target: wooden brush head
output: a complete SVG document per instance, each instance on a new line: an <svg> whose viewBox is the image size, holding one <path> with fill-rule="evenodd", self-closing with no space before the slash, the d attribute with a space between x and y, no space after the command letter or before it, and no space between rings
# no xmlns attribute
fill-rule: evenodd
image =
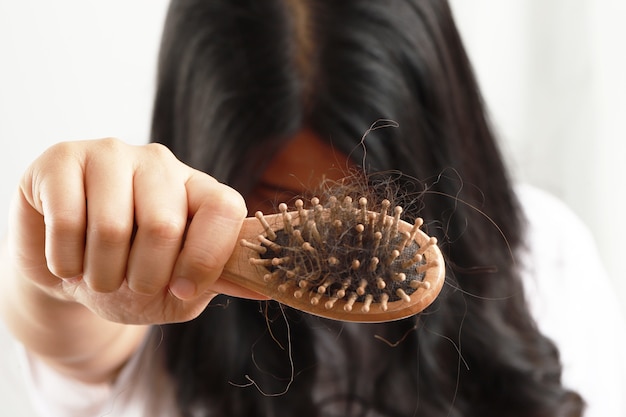
<svg viewBox="0 0 626 417"><path fill-rule="evenodd" d="M337 320L361 322L379 322L397 320L420 312L433 302L441 290L445 277L445 264L435 238L430 237L420 230L423 220L419 218L412 224L401 220L402 208L397 206L390 211L391 203L387 200L383 200L378 211L369 211L367 198L359 198L356 203L350 196L340 199L331 196L323 206L318 198L311 199L310 207L306 208L302 200L295 201L295 209L290 211L285 203L279 205L279 213L267 216L257 211L255 218L246 219L241 234L241 248L235 252L225 268L223 277L296 309L316 315Z"/></svg>

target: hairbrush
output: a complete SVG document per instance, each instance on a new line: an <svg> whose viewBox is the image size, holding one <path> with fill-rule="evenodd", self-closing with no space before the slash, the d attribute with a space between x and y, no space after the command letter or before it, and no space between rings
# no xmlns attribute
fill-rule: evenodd
<svg viewBox="0 0 626 417"><path fill-rule="evenodd" d="M308 209L301 199L295 201L295 209L290 211L285 203L278 205L279 213L268 215L259 212L253 217L245 219L240 236L240 246L236 249L225 267L222 277L298 310L331 319L358 322L381 322L401 319L421 312L437 297L443 285L445 273L444 261L436 239L425 234L420 228L424 222L418 217L413 224L401 220L402 208L397 206L390 210L391 205L388 200L383 200L376 211L369 211L367 198L361 197L356 202L348 196L341 200L331 196L323 206L318 198L312 198Z"/></svg>

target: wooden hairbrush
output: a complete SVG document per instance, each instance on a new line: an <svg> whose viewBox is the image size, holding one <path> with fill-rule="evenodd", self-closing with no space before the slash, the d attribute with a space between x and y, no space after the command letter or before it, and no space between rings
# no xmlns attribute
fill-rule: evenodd
<svg viewBox="0 0 626 417"><path fill-rule="evenodd" d="M397 206L388 214L391 203L387 200L383 200L378 211L369 211L367 198L360 198L356 204L350 196L340 201L335 197L330 197L324 206L318 198L311 199L311 208L305 208L303 200L296 200L294 211L289 211L285 203L279 205L279 213L266 216L257 211L255 218L246 218L240 234L240 246L236 249L226 265L222 277L301 311L331 319L358 322L381 322L401 319L421 312L437 297L443 285L445 274L444 260L434 237L430 237L420 230L423 221L419 217L413 225L399 219L403 209Z"/></svg>

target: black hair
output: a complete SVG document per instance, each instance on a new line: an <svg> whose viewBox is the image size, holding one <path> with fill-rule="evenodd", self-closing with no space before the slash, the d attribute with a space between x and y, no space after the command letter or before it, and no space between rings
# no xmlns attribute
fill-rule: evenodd
<svg viewBox="0 0 626 417"><path fill-rule="evenodd" d="M423 216L429 233L438 237L448 262L447 287L431 307L418 316L392 323L355 325L331 322L274 304L219 297L194 321L163 326L166 366L175 382L181 415L276 416L364 415L407 416L579 416L582 412L582 398L562 386L558 349L538 330L528 310L514 257L523 244L524 220L486 116L480 93L446 0L174 0L170 6L162 40L152 138L166 145L182 160L249 195L275 153L298 131L308 128L358 164L372 181L382 178L394 183L404 200L406 217ZM397 128L372 129L361 143L364 132L378 119L397 121Z"/></svg>

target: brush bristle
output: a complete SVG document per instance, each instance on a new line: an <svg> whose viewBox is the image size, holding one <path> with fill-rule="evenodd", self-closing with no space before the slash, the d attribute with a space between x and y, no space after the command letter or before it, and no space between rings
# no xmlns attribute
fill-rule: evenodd
<svg viewBox="0 0 626 417"><path fill-rule="evenodd" d="M420 246L413 238L423 222L418 217L410 231L398 231L402 208L396 205L388 215L391 203L384 199L376 212L368 210L368 201L362 197L356 202L350 197L339 199L331 197L323 206L318 198L312 198L310 208L305 208L302 200L295 201L295 210L290 212L286 204L280 204L279 209L282 214L283 226L281 230L272 230L260 211L256 216L265 231L265 235L259 236L259 245L246 242L246 246L254 248L260 257L249 259L253 264L264 266L267 270L264 280L276 286L278 290L299 299L309 298L310 303L330 310L340 304L345 312L357 308L365 314L375 307L385 312L389 303L402 300L409 303L411 294L421 288L428 288L429 283L424 281L424 275L429 266L428 261L422 256L429 246L436 244L436 239L432 238Z"/></svg>

